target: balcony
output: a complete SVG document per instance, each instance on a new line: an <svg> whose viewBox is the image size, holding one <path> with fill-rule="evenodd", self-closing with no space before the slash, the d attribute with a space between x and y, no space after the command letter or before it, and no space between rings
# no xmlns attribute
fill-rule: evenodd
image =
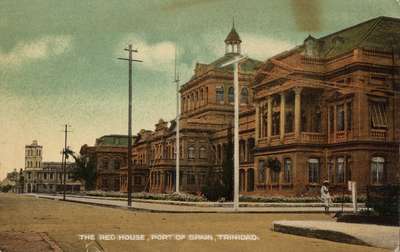
<svg viewBox="0 0 400 252"><path fill-rule="evenodd" d="M371 129L370 133L370 137L374 140L385 141L387 136L387 130L385 129Z"/></svg>
<svg viewBox="0 0 400 252"><path fill-rule="evenodd" d="M298 140L296 137L294 133L286 133L283 140L283 143L282 143L279 135L275 135L270 137L270 139L266 138L262 138L257 140L257 145L261 147L264 146L276 146L284 144L304 143L321 144L326 142L326 135L322 133L314 132L301 132L300 138Z"/></svg>
<svg viewBox="0 0 400 252"><path fill-rule="evenodd" d="M302 132L301 135L301 142L304 143L310 143L321 144L325 142L326 141L326 137L324 134L316 132Z"/></svg>

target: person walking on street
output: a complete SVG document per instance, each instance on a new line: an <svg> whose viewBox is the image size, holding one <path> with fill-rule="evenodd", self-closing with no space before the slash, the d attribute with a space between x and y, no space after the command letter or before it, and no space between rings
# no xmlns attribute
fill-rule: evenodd
<svg viewBox="0 0 400 252"><path fill-rule="evenodd" d="M321 198L324 203L325 211L325 213L329 213L329 208L332 203L331 198L329 191L329 182L328 180L324 180L321 189Z"/></svg>

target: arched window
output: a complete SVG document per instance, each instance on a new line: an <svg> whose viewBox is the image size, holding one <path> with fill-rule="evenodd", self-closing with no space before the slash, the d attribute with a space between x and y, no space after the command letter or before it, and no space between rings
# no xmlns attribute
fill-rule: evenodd
<svg viewBox="0 0 400 252"><path fill-rule="evenodd" d="M223 86L219 86L217 87L216 88L216 102L222 104L224 103L224 90Z"/></svg>
<svg viewBox="0 0 400 252"><path fill-rule="evenodd" d="M234 103L234 89L233 87L229 87L228 92L228 102L230 103Z"/></svg>
<svg viewBox="0 0 400 252"><path fill-rule="evenodd" d="M292 160L289 158L285 158L284 161L284 183L292 183Z"/></svg>
<svg viewBox="0 0 400 252"><path fill-rule="evenodd" d="M195 154L194 151L195 153L195 148L193 146L189 146L188 149L188 157L189 159L193 159L195 158Z"/></svg>
<svg viewBox="0 0 400 252"><path fill-rule="evenodd" d="M203 101L204 99L204 93L203 89L200 89L200 100Z"/></svg>
<svg viewBox="0 0 400 252"><path fill-rule="evenodd" d="M308 159L308 169L309 179L309 183L319 183L319 159L315 158L310 158L312 159Z"/></svg>
<svg viewBox="0 0 400 252"><path fill-rule="evenodd" d="M203 145L202 148L201 146L199 150L200 152L200 158L202 159L206 159L207 157L207 152L205 147Z"/></svg>
<svg viewBox="0 0 400 252"><path fill-rule="evenodd" d="M248 102L248 90L247 88L243 88L241 91L240 102L242 104L248 104L249 100Z"/></svg>
<svg viewBox="0 0 400 252"><path fill-rule="evenodd" d="M373 157L371 160L371 183L374 184L383 184L384 180L384 168L385 160L383 157L377 156L378 157Z"/></svg>

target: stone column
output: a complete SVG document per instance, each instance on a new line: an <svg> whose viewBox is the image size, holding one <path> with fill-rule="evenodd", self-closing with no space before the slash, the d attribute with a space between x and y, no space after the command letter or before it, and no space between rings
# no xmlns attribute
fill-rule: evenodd
<svg viewBox="0 0 400 252"><path fill-rule="evenodd" d="M336 138L337 124L337 120L336 122L337 116L337 107L336 103L333 107L334 111L333 116L334 117L333 120L333 141L336 142Z"/></svg>
<svg viewBox="0 0 400 252"><path fill-rule="evenodd" d="M265 101L262 101L260 105L259 119L260 123L260 138L264 138L265 136L265 129L264 131L265 127L264 119L265 107Z"/></svg>
<svg viewBox="0 0 400 252"><path fill-rule="evenodd" d="M268 105L267 112L267 134L269 144L271 142L272 130L272 96L269 96L267 102L267 107Z"/></svg>
<svg viewBox="0 0 400 252"><path fill-rule="evenodd" d="M248 160L248 145L247 147L248 141L244 140L244 146L243 150L244 152L244 156L243 154L244 160L242 161L247 162Z"/></svg>
<svg viewBox="0 0 400 252"><path fill-rule="evenodd" d="M294 89L295 93L295 136L297 140L300 140L301 134L301 96L302 88L296 88Z"/></svg>
<svg viewBox="0 0 400 252"><path fill-rule="evenodd" d="M255 114L255 140L257 144L258 138L259 140L260 124L260 104L258 103L256 103Z"/></svg>
<svg viewBox="0 0 400 252"><path fill-rule="evenodd" d="M166 188L166 175L165 171L163 171L161 172L160 181L161 179L160 188L161 190L159 191L164 192Z"/></svg>
<svg viewBox="0 0 400 252"><path fill-rule="evenodd" d="M285 94L283 91L280 95L281 99L280 100L280 140L282 144L284 142L285 128Z"/></svg>
<svg viewBox="0 0 400 252"><path fill-rule="evenodd" d="M244 176L244 185L243 192L247 192L248 179L247 172L248 174L247 170L244 170L243 174Z"/></svg>
<svg viewBox="0 0 400 252"><path fill-rule="evenodd" d="M347 107L347 102L345 99L343 107L344 111L344 125L345 139L347 140L348 135L348 131L347 127L348 123L347 120L348 122Z"/></svg>

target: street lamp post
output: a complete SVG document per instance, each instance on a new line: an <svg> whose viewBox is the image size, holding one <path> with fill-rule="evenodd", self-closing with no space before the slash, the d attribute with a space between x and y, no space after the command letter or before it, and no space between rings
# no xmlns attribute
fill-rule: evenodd
<svg viewBox="0 0 400 252"><path fill-rule="evenodd" d="M227 66L233 64L234 68L233 73L234 71L234 92L235 96L234 103L234 202L233 207L236 212L239 207L239 165L240 167L239 159L239 79L238 68L240 62L248 57L238 55L235 58L228 62L224 63L221 67Z"/></svg>
<svg viewBox="0 0 400 252"><path fill-rule="evenodd" d="M123 58L119 58L117 59L129 61L128 62L129 80L128 79L129 88L128 93L129 91L128 98L128 153L127 157L128 161L128 170L127 174L128 178L127 180L128 184L128 207L131 207L132 203L132 66L132 62L143 62L140 60L133 59L132 54L133 52L137 53L139 51L132 49L132 44L129 44L127 49L126 47L124 50L129 52L129 59Z"/></svg>
<svg viewBox="0 0 400 252"><path fill-rule="evenodd" d="M179 75L176 68L176 48L175 51L175 80L174 80L176 84L176 145L175 149L176 153L176 158L175 185L175 189L176 193L179 193L180 181L180 124L179 119L180 121L179 104L179 85L180 87L179 80Z"/></svg>

